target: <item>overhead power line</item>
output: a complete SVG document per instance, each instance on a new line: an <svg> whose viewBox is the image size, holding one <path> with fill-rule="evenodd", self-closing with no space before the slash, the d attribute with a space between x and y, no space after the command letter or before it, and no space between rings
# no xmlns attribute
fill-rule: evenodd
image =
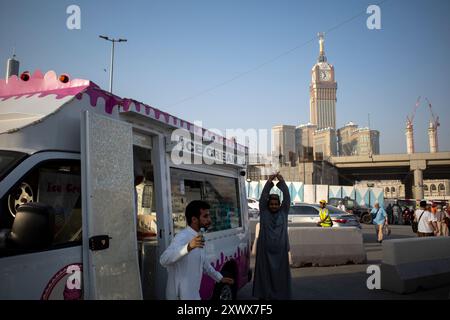
<svg viewBox="0 0 450 320"><path fill-rule="evenodd" d="M260 69L267 65L272 63L278 60L283 57L288 55L297 50L307 45L312 42L317 38L314 37L288 50L283 52L276 56L256 66L238 74L237 75L217 84L205 89L198 92L190 96L186 97L164 107L169 108L178 105L187 101L192 100L198 97L208 93L214 90L243 77ZM363 15L367 14L365 9L357 14L347 19L332 27L325 31L326 34L332 33L341 27L349 23ZM378 6L390 0L384 0L376 4Z"/></svg>

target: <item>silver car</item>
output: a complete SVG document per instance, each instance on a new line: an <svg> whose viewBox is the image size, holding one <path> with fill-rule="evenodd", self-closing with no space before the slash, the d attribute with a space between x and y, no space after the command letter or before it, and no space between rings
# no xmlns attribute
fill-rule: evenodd
<svg viewBox="0 0 450 320"><path fill-rule="evenodd" d="M316 226L320 220L319 215L320 206L317 204L311 204L302 203L291 205L288 218L289 225L302 226ZM352 214L342 211L335 207L327 205L328 210L331 218L333 222L333 227L356 227L361 228L358 217Z"/></svg>

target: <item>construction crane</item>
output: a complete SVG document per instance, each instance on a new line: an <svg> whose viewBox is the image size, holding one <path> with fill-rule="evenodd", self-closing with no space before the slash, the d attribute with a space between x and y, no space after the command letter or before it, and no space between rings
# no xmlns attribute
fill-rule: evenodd
<svg viewBox="0 0 450 320"><path fill-rule="evenodd" d="M416 114L416 112L420 105L421 96L420 95L416 101L415 108L414 106L413 112L411 116L408 115L407 118L407 124L411 125L412 127L414 119Z"/></svg>
<svg viewBox="0 0 450 320"><path fill-rule="evenodd" d="M440 116L435 116L435 115L432 109L432 105L428 99L429 98L426 98L432 118L432 122L434 126L435 130L436 129L440 126L439 117Z"/></svg>

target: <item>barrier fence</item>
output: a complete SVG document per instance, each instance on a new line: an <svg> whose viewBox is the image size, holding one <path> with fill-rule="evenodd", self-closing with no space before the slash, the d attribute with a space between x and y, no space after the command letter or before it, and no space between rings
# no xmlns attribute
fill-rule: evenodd
<svg viewBox="0 0 450 320"><path fill-rule="evenodd" d="M384 188L353 186L316 185L311 185L300 182L286 182L290 192L291 202L317 203L321 200L328 200L331 198L343 198L347 197L355 201L358 205L362 206L373 207L374 203L378 202L380 206L384 205ZM259 199L263 188L266 182L264 179L260 181L254 181L246 182L246 190L248 198ZM281 189L280 191L275 185L271 192L278 194L282 197Z"/></svg>

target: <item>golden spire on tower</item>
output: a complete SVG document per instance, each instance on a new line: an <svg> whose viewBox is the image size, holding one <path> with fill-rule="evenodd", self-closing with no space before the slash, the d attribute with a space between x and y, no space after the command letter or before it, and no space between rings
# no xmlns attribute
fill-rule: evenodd
<svg viewBox="0 0 450 320"><path fill-rule="evenodd" d="M323 32L319 32L318 34L319 42L320 49L319 62L324 62L328 61L326 59L324 45L324 40L325 34Z"/></svg>

